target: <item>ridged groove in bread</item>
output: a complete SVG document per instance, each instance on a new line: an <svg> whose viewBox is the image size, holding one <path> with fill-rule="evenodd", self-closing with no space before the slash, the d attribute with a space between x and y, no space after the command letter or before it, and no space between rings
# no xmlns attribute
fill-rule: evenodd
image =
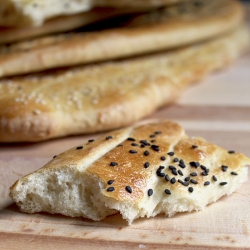
<svg viewBox="0 0 250 250"><path fill-rule="evenodd" d="M24 212L32 213L42 211L53 213L59 213L70 216L81 216L95 220L100 220L111 214L118 212L131 224L137 217L151 217L161 213L171 216L178 212L203 210L207 204L214 202L224 195L229 195L239 187L247 178L248 166L250 166L250 159L240 153L229 151L206 141L201 138L189 138L178 124L168 121L160 121L134 127L129 129L115 131L88 143L73 148L55 157L42 168L20 179L11 187L10 196Z"/></svg>

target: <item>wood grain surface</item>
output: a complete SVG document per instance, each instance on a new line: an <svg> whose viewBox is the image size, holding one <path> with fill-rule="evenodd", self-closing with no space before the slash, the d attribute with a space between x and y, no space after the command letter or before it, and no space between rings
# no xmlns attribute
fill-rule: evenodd
<svg viewBox="0 0 250 250"><path fill-rule="evenodd" d="M18 208L8 197L9 187L15 180L28 173L41 167L55 155L69 148L82 143L99 135L95 135L77 136L47 141L42 143L0 144L0 249L47 249L159 249L250 249L250 181L246 182L233 194L229 197L224 197L217 202L208 206L203 212L181 213L171 218L167 218L162 215L148 219L138 219L129 227L119 214L111 216L100 222L95 222L81 218L72 218L59 215L51 215L46 213L26 214L19 212ZM221 72L217 72L185 91L182 97L174 104L164 108L144 119L145 121L154 118L167 118L179 122L186 130L189 135L199 135L212 142L231 150L240 151L250 157L250 53L241 58L233 65Z"/></svg>

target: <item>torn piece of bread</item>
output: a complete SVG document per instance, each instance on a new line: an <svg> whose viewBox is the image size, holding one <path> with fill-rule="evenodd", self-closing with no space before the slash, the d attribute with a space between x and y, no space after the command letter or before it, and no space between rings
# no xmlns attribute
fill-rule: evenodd
<svg viewBox="0 0 250 250"><path fill-rule="evenodd" d="M199 80L207 74L224 67L234 60L249 47L249 30L243 27L224 37L206 43L168 52L142 57L120 61L77 67L57 72L6 79L0 80L0 142L39 141L68 135L88 133L113 129L128 125L150 114L160 107L176 100L186 86Z"/></svg>
<svg viewBox="0 0 250 250"><path fill-rule="evenodd" d="M75 32L44 37L12 44L4 45L0 46L0 77L23 74L55 68L96 62L118 58L122 58L165 50L179 47L196 43L220 36L239 28L242 24L244 13L242 6L239 2L232 0L203 0L201 5L196 7L192 1L174 6L155 10L151 12L126 19L126 22L122 25L118 22L116 28L90 32Z"/></svg>
<svg viewBox="0 0 250 250"><path fill-rule="evenodd" d="M51 213L60 213L71 217L80 216L95 220L101 220L107 216L118 212L131 224L134 219L141 217L151 217L161 213L171 216L178 212L203 210L207 204L217 201L220 197L232 194L247 178L248 166L250 166L250 159L240 153L229 151L208 142L201 138L189 138L181 126L171 121L163 120L143 125L139 125L112 132L93 141L78 146L56 156L42 168L18 180L10 189L10 196L17 204L21 211L29 213L44 211Z"/></svg>

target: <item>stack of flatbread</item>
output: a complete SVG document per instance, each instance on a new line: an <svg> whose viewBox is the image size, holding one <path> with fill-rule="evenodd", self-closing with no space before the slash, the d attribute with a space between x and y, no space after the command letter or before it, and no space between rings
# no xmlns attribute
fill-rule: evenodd
<svg viewBox="0 0 250 250"><path fill-rule="evenodd" d="M59 0L30 1L24 0L6 0L1 2L0 15L1 32L0 39L0 136L0 142L37 141L68 135L108 130L128 125L149 114L158 108L175 100L185 87L199 80L210 72L223 68L247 50L249 43L249 35L244 23L243 8L239 2L232 0L136 0ZM136 125L111 132L96 139L70 149L56 156L42 168L16 181L10 188L10 196L23 212L31 213L43 211L98 220L118 212L131 224L137 217L151 217L161 213L171 216L178 212L203 210L207 204L214 202L224 195L230 195L246 180L250 159L240 153L227 150L212 144L201 138L189 138L181 126L170 121L164 120L142 125Z"/></svg>
<svg viewBox="0 0 250 250"><path fill-rule="evenodd" d="M62 0L27 1L21 0L1 0L0 17L0 142L36 141L76 134L89 133L117 128L130 124L151 113L158 108L175 100L185 87L199 80L210 72L223 68L247 50L249 45L249 33L244 24L244 12L240 2L233 0L182 0L142 0L138 1L124 0L74 0L70 1Z"/></svg>

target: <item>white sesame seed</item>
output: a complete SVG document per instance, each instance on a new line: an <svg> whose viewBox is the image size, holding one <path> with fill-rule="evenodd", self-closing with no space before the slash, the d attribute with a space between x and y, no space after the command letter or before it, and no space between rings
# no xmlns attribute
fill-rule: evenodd
<svg viewBox="0 0 250 250"><path fill-rule="evenodd" d="M37 109L35 109L34 111L33 109L33 114L38 115L42 112L41 111Z"/></svg>

